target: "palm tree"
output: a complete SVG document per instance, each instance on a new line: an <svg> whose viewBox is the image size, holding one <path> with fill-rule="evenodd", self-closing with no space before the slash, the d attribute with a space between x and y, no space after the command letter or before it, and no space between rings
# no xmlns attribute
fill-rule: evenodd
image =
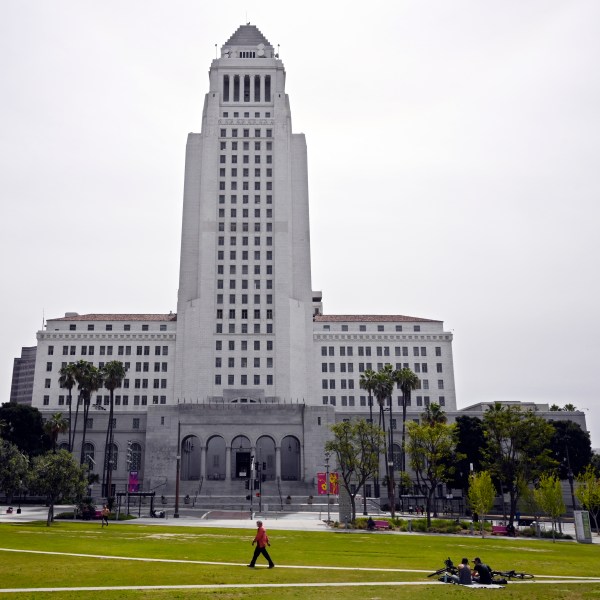
<svg viewBox="0 0 600 600"><path fill-rule="evenodd" d="M391 516L395 518L395 502L393 484L393 464L389 466L385 421L384 406L386 399L390 399L390 411L391 409L391 398L395 384L393 377L393 370L391 365L387 364L376 373L376 377L375 386L373 391L379 405L380 413L380 423L382 427L384 442L384 452L386 468L388 493L388 500L390 504Z"/></svg>
<svg viewBox="0 0 600 600"><path fill-rule="evenodd" d="M101 370L104 386L110 392L110 404L105 446L105 461L103 473L103 489L106 482L106 497L109 498L111 494L111 490L113 463L113 426L114 404L114 389L120 388L126 373L123 363L120 361L112 361L103 366Z"/></svg>
<svg viewBox="0 0 600 600"><path fill-rule="evenodd" d="M44 429L46 433L50 438L52 442L53 453L56 453L56 445L59 434L69 430L69 422L63 417L62 413L58 412L53 414L51 418L44 423Z"/></svg>
<svg viewBox="0 0 600 600"><path fill-rule="evenodd" d="M376 373L371 369L367 369L360 375L359 384L360 388L366 390L368 393L368 402L370 419L370 423L373 424L373 393L376 383ZM379 492L378 475L377 473L374 475L373 482L377 497ZM367 514L366 500L366 493L364 493L363 510L364 514ZM372 439L372 444L374 447L374 442Z"/></svg>
<svg viewBox="0 0 600 600"><path fill-rule="evenodd" d="M421 416L422 416L423 422L432 426L438 423L442 423L443 424L447 422L447 417L445 413L439 404L433 403L428 406L425 409Z"/></svg>
<svg viewBox="0 0 600 600"><path fill-rule="evenodd" d="M74 363L70 363L60 368L59 373L59 385L60 387L68 390L68 449L71 453L73 447L75 429L72 425L72 389L76 384L76 380L75 375L76 371Z"/></svg>
<svg viewBox="0 0 600 600"><path fill-rule="evenodd" d="M404 474L406 470L406 459L405 440L406 428L407 406L411 404L411 395L412 391L418 388L420 384L420 380L410 368L405 367L394 372L394 379L402 393L402 450L401 469Z"/></svg>
<svg viewBox="0 0 600 600"><path fill-rule="evenodd" d="M84 421L82 435L80 462L82 466L85 461L85 455L84 450L90 405L91 395L102 386L102 374L100 370L91 363L80 359L75 365L76 372L75 376L83 405L83 417Z"/></svg>

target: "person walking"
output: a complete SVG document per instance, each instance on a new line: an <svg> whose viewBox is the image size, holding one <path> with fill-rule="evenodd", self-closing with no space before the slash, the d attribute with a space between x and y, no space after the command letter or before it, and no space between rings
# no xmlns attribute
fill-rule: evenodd
<svg viewBox="0 0 600 600"><path fill-rule="evenodd" d="M258 520L257 523L257 533L251 545L256 545L251 562L247 567L254 568L256 561L261 553L267 560L269 564L269 568L274 568L274 564L265 546L270 546L270 542L265 529L264 529L262 521Z"/></svg>
<svg viewBox="0 0 600 600"><path fill-rule="evenodd" d="M110 511L107 505L104 505L102 510L101 513L101 517L102 527L107 526L108 528L108 517L110 513Z"/></svg>

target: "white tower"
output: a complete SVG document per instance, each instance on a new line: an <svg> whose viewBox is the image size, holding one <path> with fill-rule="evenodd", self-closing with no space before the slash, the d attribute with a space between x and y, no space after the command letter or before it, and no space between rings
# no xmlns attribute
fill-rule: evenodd
<svg viewBox="0 0 600 600"><path fill-rule="evenodd" d="M285 90L285 69L270 43L254 25L240 27L221 49L221 57L213 61L209 73L210 89L205 98L201 134L189 134L187 145L179 289L174 401L191 402L221 399L227 402L264 402L272 399L310 401L313 375L312 313L307 165L305 135L292 133L289 103Z"/></svg>

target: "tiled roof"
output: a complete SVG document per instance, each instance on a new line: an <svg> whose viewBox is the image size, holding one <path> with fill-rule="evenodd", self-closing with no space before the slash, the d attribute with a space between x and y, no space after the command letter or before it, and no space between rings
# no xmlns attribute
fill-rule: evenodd
<svg viewBox="0 0 600 600"><path fill-rule="evenodd" d="M255 25L248 24L240 26L237 30L229 39L225 44L225 46L257 46L262 43L266 46L272 46L269 42Z"/></svg>
<svg viewBox="0 0 600 600"><path fill-rule="evenodd" d="M173 314L91 314L67 316L53 319L47 319L47 321L151 321L177 321L177 315L172 313Z"/></svg>
<svg viewBox="0 0 600 600"><path fill-rule="evenodd" d="M320 314L313 317L313 322L375 322L379 323L386 322L442 322L437 320L400 315L324 315Z"/></svg>

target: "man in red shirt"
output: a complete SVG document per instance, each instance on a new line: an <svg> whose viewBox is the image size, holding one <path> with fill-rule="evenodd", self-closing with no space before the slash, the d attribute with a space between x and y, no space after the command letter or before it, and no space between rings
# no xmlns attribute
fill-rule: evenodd
<svg viewBox="0 0 600 600"><path fill-rule="evenodd" d="M267 560L269 564L269 568L273 568L275 566L266 549L266 546L270 546L269 540L263 525L262 521L257 521L257 527L258 527L256 535L252 543L252 545L256 544L253 557L248 567L253 568L259 555L262 554Z"/></svg>

